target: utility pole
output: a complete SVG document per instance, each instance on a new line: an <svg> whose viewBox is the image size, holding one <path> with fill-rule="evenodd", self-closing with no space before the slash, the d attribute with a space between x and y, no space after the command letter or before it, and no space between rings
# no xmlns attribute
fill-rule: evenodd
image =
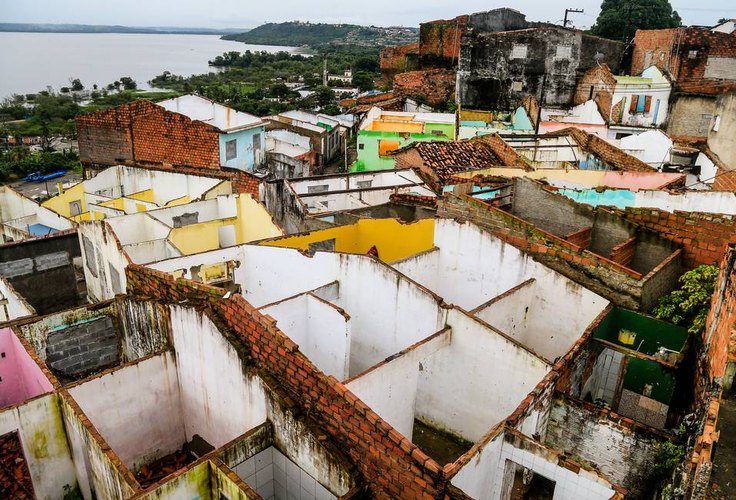
<svg viewBox="0 0 736 500"><path fill-rule="evenodd" d="M544 103L546 84L546 71L542 76L542 80L540 96L540 100L538 103L538 107L537 118L535 126L535 143L532 162L533 164L533 168L537 169L534 165L536 163L538 146L539 144L539 131L541 122L543 102Z"/></svg>
<svg viewBox="0 0 736 500"><path fill-rule="evenodd" d="M563 28L566 28L568 24L568 14L571 13L584 13L584 9L576 9L568 8L565 10L565 14L563 24Z"/></svg>

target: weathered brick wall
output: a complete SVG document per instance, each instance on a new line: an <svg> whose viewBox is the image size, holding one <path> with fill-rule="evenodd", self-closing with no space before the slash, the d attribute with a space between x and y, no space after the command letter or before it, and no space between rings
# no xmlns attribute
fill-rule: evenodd
<svg viewBox="0 0 736 500"><path fill-rule="evenodd" d="M568 234L565 239L569 242L583 249L587 249L590 245L591 241L592 229L588 227L574 233Z"/></svg>
<svg viewBox="0 0 736 500"><path fill-rule="evenodd" d="M401 46L384 48L380 53L379 62L382 75L386 81L392 81L395 75L402 72L417 70L419 66L419 42Z"/></svg>
<svg viewBox="0 0 736 500"><path fill-rule="evenodd" d="M656 209L644 208L629 208L624 211L617 212L628 220L644 227L655 230L663 237L683 247L684 266L690 269L702 264L718 264L725 254L729 243L736 243L736 217L728 215L684 212L671 213Z"/></svg>
<svg viewBox="0 0 736 500"><path fill-rule="evenodd" d="M156 105L133 108L133 124L132 129L134 153L134 160L138 162L193 166L216 169L220 169L219 144L219 134L215 128L198 121L194 121L184 115L170 112Z"/></svg>
<svg viewBox="0 0 736 500"><path fill-rule="evenodd" d="M659 30L638 30L635 37L631 69L632 74L639 74L645 69L648 62L670 72L676 80L676 90L693 93L719 94L736 88L736 80L705 78L709 57L734 58L732 64L736 64L736 37L730 34L712 31L708 28L689 27Z"/></svg>
<svg viewBox="0 0 736 500"><path fill-rule="evenodd" d="M420 29L419 55L421 68L452 68L457 64L460 50L461 38L467 27L469 16L460 16L451 20L439 20L421 24Z"/></svg>
<svg viewBox="0 0 736 500"><path fill-rule="evenodd" d="M601 65L588 70L578 82L574 99L574 104L579 105L591 99L595 101L601 114L606 121L612 120L611 112L613 92L615 90L616 80L607 65Z"/></svg>
<svg viewBox="0 0 736 500"><path fill-rule="evenodd" d="M233 189L233 193L242 194L251 194L255 200L260 201L260 186L262 181L263 180L247 172L241 171L233 171L233 177L231 181Z"/></svg>
<svg viewBox="0 0 736 500"><path fill-rule="evenodd" d="M449 101L454 100L455 91L456 75L455 71L440 69L435 69L424 71L413 71L401 73L395 76L393 89L395 94L402 97L408 97L420 100L434 106L439 106L446 105Z"/></svg>
<svg viewBox="0 0 736 500"><path fill-rule="evenodd" d="M555 448L597 465L605 476L626 489L629 498L644 498L651 485L651 469L656 462L657 444L665 440L662 436L651 432L627 418L617 417L615 421L608 416L608 412L597 407L556 395L550 410L545 439Z"/></svg>
<svg viewBox="0 0 736 500"><path fill-rule="evenodd" d="M678 32L677 28L671 29L649 30L637 30L634 40L634 45L631 64L631 75L639 75L646 68L645 63L648 58L651 65L656 65L659 69L671 72L671 67L673 63L671 56L673 48L673 44ZM647 55L648 51L651 53L650 59Z"/></svg>
<svg viewBox="0 0 736 500"><path fill-rule="evenodd" d="M53 372L64 379L75 380L87 374L117 363L119 359L119 343L111 317L104 316L99 318L66 328L50 332L47 338L46 353L46 363Z"/></svg>
<svg viewBox="0 0 736 500"><path fill-rule="evenodd" d="M75 118L80 159L82 163L87 164L113 165L133 160L133 152L130 114L125 110L117 108L84 115Z"/></svg>
<svg viewBox="0 0 736 500"><path fill-rule="evenodd" d="M267 383L276 385L292 403L303 410L304 419L308 419L345 453L362 476L372 496L380 498L441 498L449 491L440 466L406 438L395 430L346 388L342 383L318 370L305 355L298 351L298 346L276 327L275 321L259 312L238 294L224 300L224 290L185 280L175 280L167 274L134 265L127 267L128 289L133 296L174 303L186 300L189 305L203 308L215 322L221 325L239 341L238 351L248 358L248 364L254 368Z"/></svg>
<svg viewBox="0 0 736 500"><path fill-rule="evenodd" d="M194 121L183 115L170 112L146 100L139 100L131 103L81 116L76 119L81 161L86 164L113 165L129 162L190 166L194 167L216 169L220 169L219 146L219 135L215 128L198 121Z"/></svg>

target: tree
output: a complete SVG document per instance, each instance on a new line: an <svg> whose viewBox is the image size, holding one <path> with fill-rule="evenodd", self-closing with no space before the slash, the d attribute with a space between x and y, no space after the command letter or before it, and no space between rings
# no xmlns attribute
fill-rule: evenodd
<svg viewBox="0 0 736 500"><path fill-rule="evenodd" d="M376 57L367 56L363 56L356 59L352 66L352 71L355 73L361 72L365 72L374 74L379 72L380 68L378 60Z"/></svg>
<svg viewBox="0 0 736 500"><path fill-rule="evenodd" d="M668 295L661 298L653 311L656 318L665 320L677 325L687 326L691 334L698 334L704 329L707 316L710 309L711 301L719 271L716 266L702 265L680 277L681 288L672 292Z"/></svg>
<svg viewBox="0 0 736 500"><path fill-rule="evenodd" d="M319 86L314 88L316 100L317 104L321 107L327 106L334 103L336 96L334 91L328 87L324 86Z"/></svg>
<svg viewBox="0 0 736 500"><path fill-rule="evenodd" d="M590 30L592 34L615 40L630 41L634 36L637 29L654 29L673 28L681 25L681 19L678 13L674 11L668 0L603 0L600 13L595 23Z"/></svg>
<svg viewBox="0 0 736 500"><path fill-rule="evenodd" d="M70 79L71 86L71 90L74 91L80 91L84 90L84 86L79 78L73 78L75 79Z"/></svg>
<svg viewBox="0 0 736 500"><path fill-rule="evenodd" d="M137 89L137 83L131 78L126 76L119 79L120 83L126 91L127 90L133 90Z"/></svg>
<svg viewBox="0 0 736 500"><path fill-rule="evenodd" d="M356 87L363 91L373 90L374 86L374 82L373 77L370 73L363 72L353 73L352 83L353 87Z"/></svg>

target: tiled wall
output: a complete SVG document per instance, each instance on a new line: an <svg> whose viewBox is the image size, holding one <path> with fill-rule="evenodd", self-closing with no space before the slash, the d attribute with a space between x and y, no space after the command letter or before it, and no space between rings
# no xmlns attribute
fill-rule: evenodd
<svg viewBox="0 0 736 500"><path fill-rule="evenodd" d="M530 452L516 448L508 443L504 443L497 473L496 479L498 486L503 483L505 467L508 460L531 470L535 473L555 482L553 500L602 499L610 499L615 492L603 484L599 483L594 475L582 469L577 474L565 468L552 463Z"/></svg>
<svg viewBox="0 0 736 500"><path fill-rule="evenodd" d="M260 494L264 500L331 500L337 498L308 474L302 470L274 447L270 447L233 468L234 472Z"/></svg>
<svg viewBox="0 0 736 500"><path fill-rule="evenodd" d="M611 405L614 399L621 365L624 355L616 351L609 349L605 349L596 361L589 385L586 389L590 391L593 400L602 399Z"/></svg>

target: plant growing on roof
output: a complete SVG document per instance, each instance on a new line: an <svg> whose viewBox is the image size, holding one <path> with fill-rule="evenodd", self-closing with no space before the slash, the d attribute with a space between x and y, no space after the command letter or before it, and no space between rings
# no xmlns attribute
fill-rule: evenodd
<svg viewBox="0 0 736 500"><path fill-rule="evenodd" d="M680 276L681 287L668 295L661 298L653 311L656 318L668 321L676 325L688 326L688 331L692 334L700 333L704 328L719 272L717 266L702 265Z"/></svg>

